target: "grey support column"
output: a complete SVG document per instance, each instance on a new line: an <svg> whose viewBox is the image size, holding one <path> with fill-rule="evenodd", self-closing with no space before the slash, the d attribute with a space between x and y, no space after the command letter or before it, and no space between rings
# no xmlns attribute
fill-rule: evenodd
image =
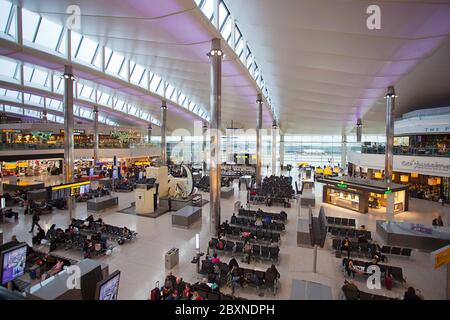
<svg viewBox="0 0 450 320"><path fill-rule="evenodd" d="M357 119L356 130L356 141L359 143L361 143L362 137L362 122L361 118L359 118Z"/></svg>
<svg viewBox="0 0 450 320"><path fill-rule="evenodd" d="M166 138L167 118L167 108L166 101L162 101L161 112L161 157L162 165L165 166L167 165L167 145Z"/></svg>
<svg viewBox="0 0 450 320"><path fill-rule="evenodd" d="M66 64L63 78L64 76L64 169L65 183L70 183L73 181L74 159L74 140L73 136L74 120L74 101L73 97L74 89L74 82L75 78L72 72L72 67ZM68 201L69 215L72 220L73 217L73 198L69 196Z"/></svg>
<svg viewBox="0 0 450 320"><path fill-rule="evenodd" d="M396 94L395 93L394 87L390 86L387 90L386 97L385 95L386 103L386 140L385 163L385 180L389 188L392 181L393 165L393 155L394 133L394 114ZM394 212L395 200L394 193L390 193L387 197L386 214L386 220L392 221L394 217Z"/></svg>
<svg viewBox="0 0 450 320"><path fill-rule="evenodd" d="M96 106L95 105L93 113L94 117L93 121L94 127L93 140L94 150L94 154L93 158L94 162L94 168L95 166L99 160L99 116L98 107Z"/></svg>
<svg viewBox="0 0 450 320"><path fill-rule="evenodd" d="M280 167L280 175L284 174L282 169L284 166L284 133L283 135L280 131L280 142L279 149Z"/></svg>
<svg viewBox="0 0 450 320"><path fill-rule="evenodd" d="M343 169L344 173L347 167L347 137L345 133L342 135L341 150L341 168Z"/></svg>
<svg viewBox="0 0 450 320"><path fill-rule="evenodd" d="M220 39L213 39L211 49L208 55L210 57L211 65L211 85L210 108L211 112L210 131L210 218L211 232L216 235L220 224L221 206L220 208L221 190L221 148L220 144L221 136L221 93L222 61L223 53L221 49Z"/></svg>
<svg viewBox="0 0 450 320"><path fill-rule="evenodd" d="M256 183L257 187L261 187L262 175L262 139L261 135L262 123L262 106L263 102L261 93L257 95L257 99L256 101L258 105L257 108L257 114L256 137L256 156L257 160L256 165Z"/></svg>
<svg viewBox="0 0 450 320"><path fill-rule="evenodd" d="M207 151L208 153L207 146L207 134L208 126L207 122L203 122L202 130L203 142L202 146L203 162L202 172L203 176L207 175Z"/></svg>
<svg viewBox="0 0 450 320"><path fill-rule="evenodd" d="M274 120L272 127L272 143L271 148L272 158L271 163L272 161L272 175L277 175L277 156L276 158L277 150L277 143L278 127L275 121Z"/></svg>

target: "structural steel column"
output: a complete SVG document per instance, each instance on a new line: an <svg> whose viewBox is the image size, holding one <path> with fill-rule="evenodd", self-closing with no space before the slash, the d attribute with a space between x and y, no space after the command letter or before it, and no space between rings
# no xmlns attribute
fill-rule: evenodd
<svg viewBox="0 0 450 320"><path fill-rule="evenodd" d="M74 82L75 78L72 72L72 67L66 64L63 78L64 76L64 169L65 183L70 183L73 181L74 159L74 140L73 136L74 120L74 103L73 105ZM73 202L72 196L68 196L68 203L69 215L72 220L73 217Z"/></svg>
<svg viewBox="0 0 450 320"><path fill-rule="evenodd" d="M93 122L94 120L94 132L93 136L94 152L94 168L99 160L99 116L98 107L96 106L95 105L93 113L94 117Z"/></svg>
<svg viewBox="0 0 450 320"><path fill-rule="evenodd" d="M346 134L344 134L342 135L341 152L341 168L343 169L344 173L347 167L347 138Z"/></svg>
<svg viewBox="0 0 450 320"><path fill-rule="evenodd" d="M387 88L387 92L385 97L386 101L386 140L385 163L385 180L389 188L392 181L393 163L393 155L394 133L394 120L395 98L397 97L393 86ZM392 222L394 215L394 210L395 200L394 193L390 193L387 197L386 214L386 219Z"/></svg>
<svg viewBox="0 0 450 320"><path fill-rule="evenodd" d="M202 172L203 176L207 175L207 134L208 126L207 122L203 122L202 130L203 140L202 150L203 158L203 163Z"/></svg>
<svg viewBox="0 0 450 320"><path fill-rule="evenodd" d="M272 159L272 175L277 175L277 165L276 161L277 145L277 140L278 128L276 123L274 120L272 127L272 143L271 147Z"/></svg>
<svg viewBox="0 0 450 320"><path fill-rule="evenodd" d="M359 118L357 119L356 130L356 141L359 143L361 143L362 137L362 122L361 118Z"/></svg>
<svg viewBox="0 0 450 320"><path fill-rule="evenodd" d="M280 142L279 149L280 167L280 175L284 174L282 169L284 166L284 134L280 133Z"/></svg>
<svg viewBox="0 0 450 320"><path fill-rule="evenodd" d="M262 175L262 143L261 139L262 119L262 106L263 102L261 93L257 95L257 99L256 101L258 105L257 114L256 137L256 159L257 157L256 164L256 183L257 187L261 187Z"/></svg>
<svg viewBox="0 0 450 320"><path fill-rule="evenodd" d="M167 165L167 147L166 138L167 112L167 108L166 101L162 101L161 112L161 157L162 165L165 166Z"/></svg>
<svg viewBox="0 0 450 320"><path fill-rule="evenodd" d="M221 190L221 148L220 144L221 136L221 89L222 85L221 81L222 73L222 60L223 54L221 47L220 39L213 39L211 49L208 55L210 57L211 65L211 92L210 101L211 105L210 138L210 218L211 232L216 235L220 224L221 206L220 208Z"/></svg>

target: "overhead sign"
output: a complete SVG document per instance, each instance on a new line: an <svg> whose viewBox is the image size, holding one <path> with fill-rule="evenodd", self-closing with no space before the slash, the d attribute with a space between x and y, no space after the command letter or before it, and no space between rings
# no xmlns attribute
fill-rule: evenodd
<svg viewBox="0 0 450 320"><path fill-rule="evenodd" d="M5 133L20 133L23 132L19 129L2 129L2 132Z"/></svg>
<svg viewBox="0 0 450 320"><path fill-rule="evenodd" d="M388 187L386 191L384 193L385 195L389 195L392 194L392 191L390 187Z"/></svg>
<svg viewBox="0 0 450 320"><path fill-rule="evenodd" d="M445 247L444 247L433 252L432 251L432 255L434 258L434 268L436 269L441 267L450 263L450 245L449 245Z"/></svg>

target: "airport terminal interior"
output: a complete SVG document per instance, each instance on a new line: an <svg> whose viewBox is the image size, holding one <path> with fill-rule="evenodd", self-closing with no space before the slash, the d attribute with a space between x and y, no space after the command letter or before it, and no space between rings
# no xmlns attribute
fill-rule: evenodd
<svg viewBox="0 0 450 320"><path fill-rule="evenodd" d="M3 299L58 300L450 300L450 5L449 1L271 0L57 0L0 0L0 295Z"/></svg>

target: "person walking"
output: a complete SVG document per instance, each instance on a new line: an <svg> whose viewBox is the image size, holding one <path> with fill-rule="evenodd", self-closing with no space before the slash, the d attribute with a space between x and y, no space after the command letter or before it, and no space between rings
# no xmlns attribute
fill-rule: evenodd
<svg viewBox="0 0 450 320"><path fill-rule="evenodd" d="M39 230L40 229L41 229L40 225L39 224L40 219L39 215L35 212L32 217L32 222L31 231L30 229L29 233L33 233L34 231L34 227L37 226Z"/></svg>

